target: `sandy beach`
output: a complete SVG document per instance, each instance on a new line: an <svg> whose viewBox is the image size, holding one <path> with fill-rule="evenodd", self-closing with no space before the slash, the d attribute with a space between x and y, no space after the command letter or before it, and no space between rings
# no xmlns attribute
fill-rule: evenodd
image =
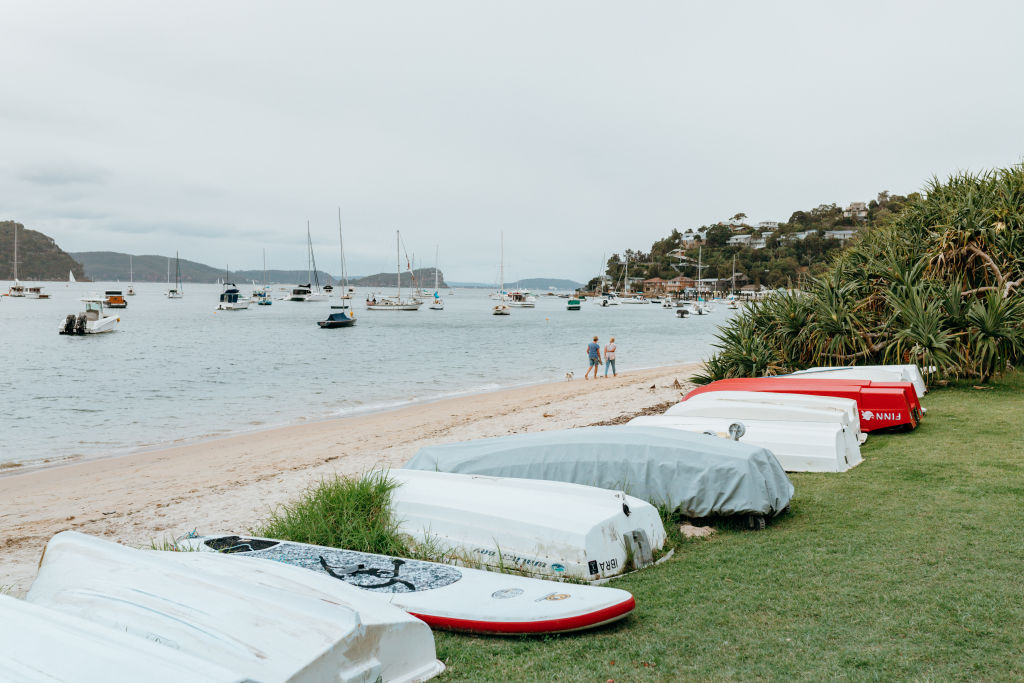
<svg viewBox="0 0 1024 683"><path fill-rule="evenodd" d="M0 477L0 585L19 597L29 588L44 543L58 531L73 529L138 547L197 529L202 533L249 530L277 505L296 497L306 486L326 476L358 474L377 467L400 467L424 445L517 433L584 426L631 414L680 397L698 364L625 372L616 378L565 381L447 399L383 412L299 425Z"/></svg>

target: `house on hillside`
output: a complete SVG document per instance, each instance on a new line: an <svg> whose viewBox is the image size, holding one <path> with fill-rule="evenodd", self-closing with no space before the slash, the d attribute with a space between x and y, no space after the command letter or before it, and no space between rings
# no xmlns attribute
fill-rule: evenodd
<svg viewBox="0 0 1024 683"><path fill-rule="evenodd" d="M667 282L659 277L654 277L643 281L642 286L644 295L648 297L660 296L666 293Z"/></svg>
<svg viewBox="0 0 1024 683"><path fill-rule="evenodd" d="M738 234L730 237L726 243L730 246L748 246L750 243L753 236L749 234Z"/></svg>
<svg viewBox="0 0 1024 683"><path fill-rule="evenodd" d="M740 288L739 294L742 298L749 299L758 299L768 294L771 290L762 285L747 284Z"/></svg>
<svg viewBox="0 0 1024 683"><path fill-rule="evenodd" d="M683 249L694 247L706 240L706 230L698 230L688 229L681 233L681 245Z"/></svg>
<svg viewBox="0 0 1024 683"><path fill-rule="evenodd" d="M689 277L681 275L665 282L665 293L670 294L680 294L686 290L695 287L695 283L694 279Z"/></svg>
<svg viewBox="0 0 1024 683"><path fill-rule="evenodd" d="M781 222L777 221L762 221L757 224L757 228L762 229L771 229L773 230L779 228Z"/></svg>
<svg viewBox="0 0 1024 683"><path fill-rule="evenodd" d="M868 216L868 208L865 202L852 202L847 208L843 210L843 214L844 218L851 218L855 220L867 220Z"/></svg>

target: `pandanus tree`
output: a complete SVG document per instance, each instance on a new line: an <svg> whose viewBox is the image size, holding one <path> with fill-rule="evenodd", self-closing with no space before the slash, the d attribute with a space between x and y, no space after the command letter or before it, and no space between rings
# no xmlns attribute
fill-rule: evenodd
<svg viewBox="0 0 1024 683"><path fill-rule="evenodd" d="M932 178L922 197L907 204L889 225L869 232L835 258L823 274L804 283L800 291L780 292L752 304L718 331L715 352L697 381L781 373L813 365L887 363L916 363L936 371L930 375L970 378L985 382L1011 365L1024 361L1024 168L1017 166L978 174L960 173L942 182Z"/></svg>

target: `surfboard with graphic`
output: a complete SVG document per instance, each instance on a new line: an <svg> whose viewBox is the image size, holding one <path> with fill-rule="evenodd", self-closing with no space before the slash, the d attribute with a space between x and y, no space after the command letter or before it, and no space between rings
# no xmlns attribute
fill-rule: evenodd
<svg viewBox="0 0 1024 683"><path fill-rule="evenodd" d="M492 634L533 634L575 631L597 627L626 617L636 605L630 592L613 588L563 583L422 561L263 538L224 535L187 539L177 544L184 549L219 552L286 563L319 572L376 594L424 621L434 628Z"/></svg>

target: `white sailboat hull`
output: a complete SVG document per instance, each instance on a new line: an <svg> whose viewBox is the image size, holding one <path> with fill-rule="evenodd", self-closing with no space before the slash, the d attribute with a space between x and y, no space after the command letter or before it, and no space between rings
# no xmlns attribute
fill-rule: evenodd
<svg viewBox="0 0 1024 683"><path fill-rule="evenodd" d="M62 532L49 541L27 601L79 617L133 636L155 641L239 673L253 681L417 681L432 678L445 668L435 657L433 638L428 626L385 601L333 579L284 564L209 553L136 550L74 532Z"/></svg>
<svg viewBox="0 0 1024 683"><path fill-rule="evenodd" d="M737 419L729 417L690 417L663 415L637 417L630 421L630 425L664 427L699 433L711 432L728 439L730 424L741 423L746 431L738 441L769 449L787 472L844 472L862 462L858 438L854 431L837 423L815 422L796 422L744 419Z"/></svg>
<svg viewBox="0 0 1024 683"><path fill-rule="evenodd" d="M170 647L99 625L73 615L0 594L0 641L3 645L3 656L0 660L0 680L24 683L107 683L111 681L145 681L149 683L177 683L181 681L202 681L212 683L241 683L244 677L213 662L196 658Z"/></svg>
<svg viewBox="0 0 1024 683"><path fill-rule="evenodd" d="M422 302L417 300L409 301L378 300L374 303L366 302L366 310L376 310L381 311L385 310L394 311L416 311L422 306Z"/></svg>
<svg viewBox="0 0 1024 683"><path fill-rule="evenodd" d="M397 484L392 500L401 531L420 543L429 542L454 551L458 563L495 570L512 568L523 573L544 578L573 577L590 581L608 578L653 561L650 552L662 548L667 537L658 510L645 501L614 491L569 483L411 470L391 470L386 476ZM634 549L632 566L626 548Z"/></svg>

